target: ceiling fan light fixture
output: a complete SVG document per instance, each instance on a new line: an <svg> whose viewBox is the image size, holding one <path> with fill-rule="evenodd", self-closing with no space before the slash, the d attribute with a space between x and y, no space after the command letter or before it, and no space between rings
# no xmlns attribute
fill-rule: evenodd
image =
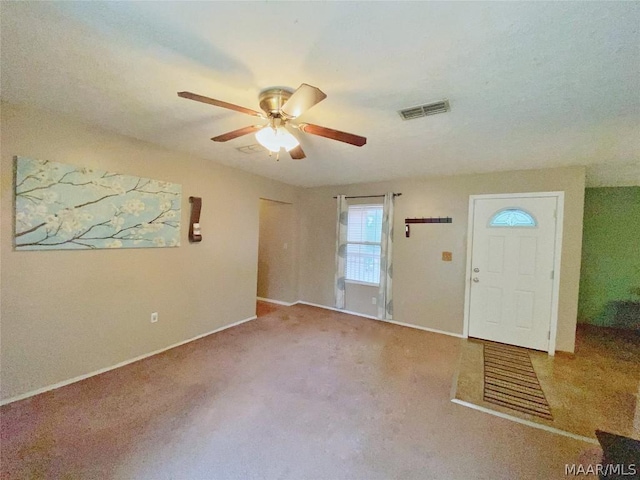
<svg viewBox="0 0 640 480"><path fill-rule="evenodd" d="M266 126L257 132L255 135L256 140L264 147L270 151L275 153L279 152L281 148L284 148L287 152L298 146L299 142L287 129L282 126L275 128L270 126Z"/></svg>
<svg viewBox="0 0 640 480"><path fill-rule="evenodd" d="M251 125L216 136L210 139L215 142L226 142L253 133L259 145L278 155L283 147L295 161L307 158L297 139L286 127L287 123L326 98L326 94L316 87L303 83L294 91L284 87L272 87L262 91L259 96L260 106L264 113L226 102L185 91L177 93L179 97L259 117L269 122L268 126L258 125ZM366 144L367 139L361 136L317 125L303 124L292 125L301 132L322 137L360 147Z"/></svg>

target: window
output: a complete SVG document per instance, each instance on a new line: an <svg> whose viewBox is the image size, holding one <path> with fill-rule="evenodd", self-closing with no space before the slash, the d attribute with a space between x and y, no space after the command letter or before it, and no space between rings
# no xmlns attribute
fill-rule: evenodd
<svg viewBox="0 0 640 480"><path fill-rule="evenodd" d="M383 209L382 205L353 205L348 207L347 244L345 276L347 281L378 285L380 280L381 234Z"/></svg>
<svg viewBox="0 0 640 480"><path fill-rule="evenodd" d="M522 209L512 208L508 208L499 211L494 215L489 223L489 227L535 227L537 224L532 215Z"/></svg>

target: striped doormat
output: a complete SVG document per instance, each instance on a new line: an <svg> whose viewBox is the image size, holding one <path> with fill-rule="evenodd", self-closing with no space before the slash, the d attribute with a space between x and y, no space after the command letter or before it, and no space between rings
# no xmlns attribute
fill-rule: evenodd
<svg viewBox="0 0 640 480"><path fill-rule="evenodd" d="M549 405L541 388L534 370L528 353L526 349L495 343L484 343L484 400L488 402L549 420L553 420Z"/></svg>

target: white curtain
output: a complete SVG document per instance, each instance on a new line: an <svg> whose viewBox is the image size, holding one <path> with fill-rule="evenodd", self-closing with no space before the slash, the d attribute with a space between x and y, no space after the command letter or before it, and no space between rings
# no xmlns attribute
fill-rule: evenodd
<svg viewBox="0 0 640 480"><path fill-rule="evenodd" d="M393 304L392 289L393 267L392 257L393 249L393 237L394 197L394 193L386 193L384 199L382 225L381 251L380 268L380 280L377 305L378 305L378 319L393 320Z"/></svg>
<svg viewBox="0 0 640 480"><path fill-rule="evenodd" d="M335 271L335 283L334 287L335 303L335 307L341 309L345 309L345 268L346 262L347 240L348 208L346 196L340 194L337 198L336 233Z"/></svg>

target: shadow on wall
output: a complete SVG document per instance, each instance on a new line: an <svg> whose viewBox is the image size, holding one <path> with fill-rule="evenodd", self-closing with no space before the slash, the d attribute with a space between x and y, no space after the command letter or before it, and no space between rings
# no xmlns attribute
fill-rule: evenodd
<svg viewBox="0 0 640 480"><path fill-rule="evenodd" d="M605 306L602 312L596 318L594 323L601 326L608 327L630 329L640 330L640 301L610 301Z"/></svg>

